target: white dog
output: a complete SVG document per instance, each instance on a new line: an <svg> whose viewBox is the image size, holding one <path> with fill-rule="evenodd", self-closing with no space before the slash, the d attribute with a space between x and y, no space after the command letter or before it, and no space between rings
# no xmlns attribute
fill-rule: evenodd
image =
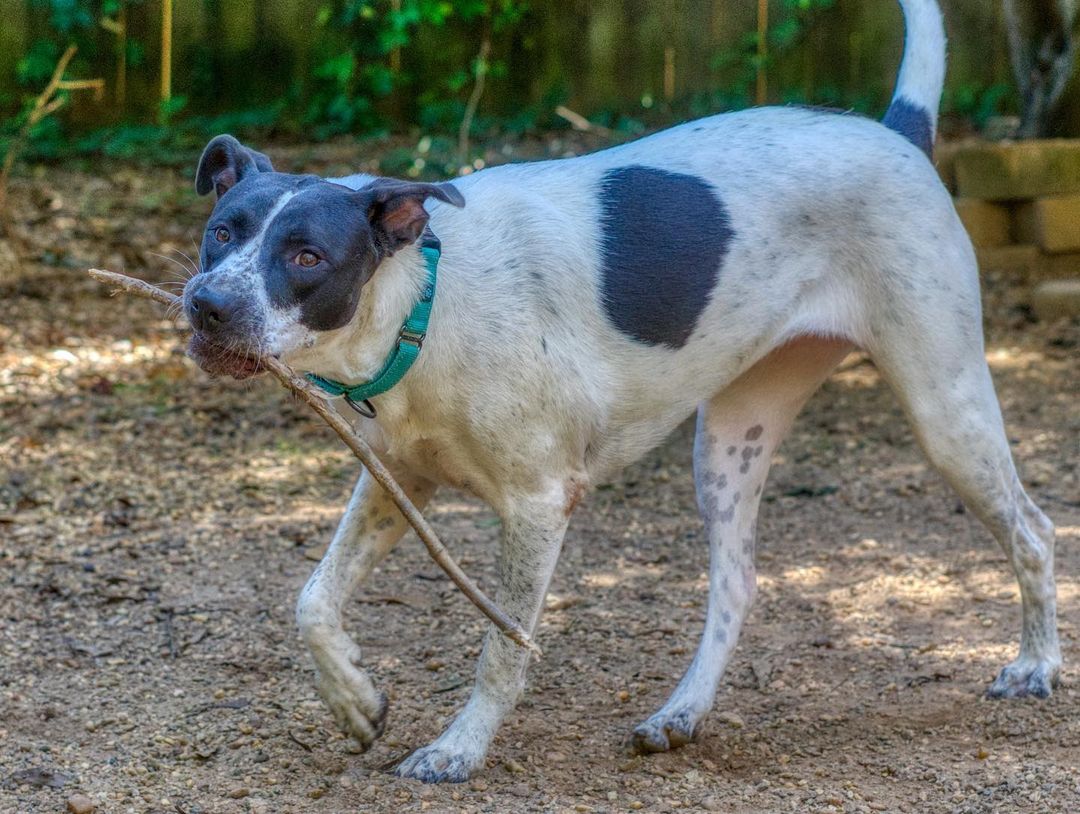
<svg viewBox="0 0 1080 814"><path fill-rule="evenodd" d="M1024 611L1020 651L989 689L993 696L1049 695L1060 670L1053 570L1054 527L1026 495L1016 475L984 353L977 265L971 244L929 159L945 66L945 37L935 0L900 0L909 29L896 94L883 123L841 113L788 107L755 109L694 121L623 146L578 158L492 168L445 184L408 183L358 176L334 181L275 173L266 158L224 135L208 145L198 169L198 190L219 194L202 247L202 271L185 288L185 307L196 331L190 353L209 371L243 377L259 371L244 350L277 354L368 415L362 427L420 508L446 483L489 502L502 520L497 603L534 631L571 513L588 488L643 455L697 410L694 470L711 555L709 605L700 649L670 699L632 733L637 749L657 752L688 742L709 709L755 593L755 519L771 456L803 404L852 348L867 351L900 399L927 455L1004 547L1019 581ZM407 525L384 492L364 473L325 557L301 595L297 617L318 669L318 688L341 726L366 746L382 731L386 709L340 620L343 603L404 534ZM493 630L487 637L471 699L443 735L402 762L398 774L426 781L461 781L482 766L490 741L524 687L527 653Z"/></svg>

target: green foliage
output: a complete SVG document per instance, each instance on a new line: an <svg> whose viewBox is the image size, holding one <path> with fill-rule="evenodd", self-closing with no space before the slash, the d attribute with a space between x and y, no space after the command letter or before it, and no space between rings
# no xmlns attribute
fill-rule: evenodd
<svg viewBox="0 0 1080 814"><path fill-rule="evenodd" d="M61 54L61 48L54 42L47 40L38 40L33 43L29 51L18 62L16 68L16 76L20 85L27 86L41 85L48 81Z"/></svg>
<svg viewBox="0 0 1080 814"><path fill-rule="evenodd" d="M943 96L941 108L943 114L958 116L971 122L978 128L983 128L991 117L998 115L1009 101L1014 101L1015 92L1011 85L1001 83L986 85L966 84L953 89L947 89Z"/></svg>
<svg viewBox="0 0 1080 814"><path fill-rule="evenodd" d="M21 120L17 113L47 81L64 47L73 42L80 48L70 76L104 76L111 84L119 45L115 20L122 9L127 11L126 62L130 79L127 109L107 127L74 134L64 127L65 116L43 122L33 131L29 153L41 157L94 154L159 161L187 160L211 135L228 130L243 138L290 137L316 141L341 134L372 135L412 125L425 149L387 158L394 173L424 177L454 170L456 138L470 95L482 77L488 90L471 120L471 135L526 134L539 128L567 127L552 111L560 104L574 105L573 79L548 69L539 49L553 13L568 21L589 16L552 2L517 0L308 0L315 9L314 30L304 38L303 55L267 80L264 71L243 72L246 65L291 56L290 46L257 39L240 52L223 49L211 37L187 47L184 61L174 62L175 96L162 108L152 103L156 89L160 3L141 0L29 0L51 26L23 54L16 67L17 88L26 90L22 98L0 98L0 110L17 112L0 124L0 146ZM815 47L814 36L839 19L836 0L772 0L764 60L760 55L757 30L744 31L733 46L716 52L709 65L711 90L665 101L643 80L637 103L615 102L606 110L582 111L619 136L630 137L680 118L703 116L754 104L756 74L763 63L768 72L770 98L776 102L819 104L871 112L881 103L881 87L851 92L838 80L796 83L789 68ZM1006 85L968 85L946 94L942 109L979 124L1016 101ZM204 0L209 28L229 0ZM197 112L235 109L222 117ZM268 25L260 8L258 25Z"/></svg>
<svg viewBox="0 0 1080 814"><path fill-rule="evenodd" d="M50 14L50 23L57 32L64 35L70 35L79 29L85 29L93 27L95 23L95 11L93 7L97 5L77 0L33 0L32 5L38 7L44 7L48 9Z"/></svg>
<svg viewBox="0 0 1080 814"><path fill-rule="evenodd" d="M784 0L780 9L773 9L766 35L766 57L759 56L759 33L755 30L744 34L737 48L721 50L714 57L712 67L718 77L715 87L723 88L707 99L697 98L694 109L704 113L746 107L754 104L754 87L759 67L772 68L785 56L802 44L821 15L835 7L837 0ZM801 88L771 88L771 96L778 96L786 103L819 104L836 104L840 96L834 89L816 88L814 98L807 98Z"/></svg>
<svg viewBox="0 0 1080 814"><path fill-rule="evenodd" d="M403 0L396 4L366 0L339 0L321 6L316 21L322 32L323 51L318 58L305 123L314 126L317 139L343 132L369 131L387 125L387 120L379 105L398 88L414 81L406 68L396 72L390 67L391 57L407 49L422 30L453 29L473 38L478 48L481 38L512 29L523 20L528 5L520 0L464 0L452 3L445 0ZM447 74L433 82L426 78L427 89L420 94L418 117L421 126L442 128L460 120L463 98L481 70L494 80L505 76L505 64L498 60L472 61L448 67Z"/></svg>

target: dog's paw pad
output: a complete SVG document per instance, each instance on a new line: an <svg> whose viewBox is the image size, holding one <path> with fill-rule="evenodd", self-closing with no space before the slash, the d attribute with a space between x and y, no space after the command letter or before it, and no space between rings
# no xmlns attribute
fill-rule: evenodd
<svg viewBox="0 0 1080 814"><path fill-rule="evenodd" d="M635 728L631 734L630 747L633 752L643 754L668 751L685 745L693 740L696 728L689 713L684 711L668 717L659 713Z"/></svg>
<svg viewBox="0 0 1080 814"><path fill-rule="evenodd" d="M369 681L351 680L329 681L321 672L317 677L317 687L341 731L353 737L362 750L366 751L384 732L388 709L388 700L384 693L375 691Z"/></svg>
<svg viewBox="0 0 1080 814"><path fill-rule="evenodd" d="M1003 668L987 692L990 698L1013 698L1034 697L1044 699L1050 697L1058 679L1058 669L1054 664L1047 662L1022 662L1018 660Z"/></svg>
<svg viewBox="0 0 1080 814"><path fill-rule="evenodd" d="M463 756L432 746L428 746L417 750L408 757L396 768L395 773L398 777L417 780L424 783L462 783L468 779L472 771L471 763Z"/></svg>
<svg viewBox="0 0 1080 814"><path fill-rule="evenodd" d="M644 754L668 751L672 747L663 728L649 722L646 722L636 727L631 734L630 745L631 750L638 754Z"/></svg>

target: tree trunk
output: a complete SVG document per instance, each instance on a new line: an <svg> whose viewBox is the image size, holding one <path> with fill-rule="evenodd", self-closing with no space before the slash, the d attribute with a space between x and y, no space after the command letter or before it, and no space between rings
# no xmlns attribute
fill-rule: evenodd
<svg viewBox="0 0 1080 814"><path fill-rule="evenodd" d="M1002 0L1010 54L1015 80L1021 99L1021 119L1018 134L1020 138L1037 138L1047 135L1051 116L1072 74L1075 63L1074 28L1079 0Z"/></svg>

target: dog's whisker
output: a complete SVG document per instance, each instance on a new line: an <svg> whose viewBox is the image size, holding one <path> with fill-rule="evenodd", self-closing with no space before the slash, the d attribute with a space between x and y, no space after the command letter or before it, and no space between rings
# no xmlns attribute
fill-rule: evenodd
<svg viewBox="0 0 1080 814"><path fill-rule="evenodd" d="M160 253L154 252L148 252L152 255L165 260L177 266L182 271L184 275L182 279L186 281L191 278L190 269L176 259Z"/></svg>
<svg viewBox="0 0 1080 814"><path fill-rule="evenodd" d="M187 279L177 272L166 269L162 273L166 274L169 279L173 281L178 282L182 285L186 285Z"/></svg>
<svg viewBox="0 0 1080 814"><path fill-rule="evenodd" d="M174 248L173 250L187 261L191 273L189 278L200 273L200 267L190 256L178 248Z"/></svg>

